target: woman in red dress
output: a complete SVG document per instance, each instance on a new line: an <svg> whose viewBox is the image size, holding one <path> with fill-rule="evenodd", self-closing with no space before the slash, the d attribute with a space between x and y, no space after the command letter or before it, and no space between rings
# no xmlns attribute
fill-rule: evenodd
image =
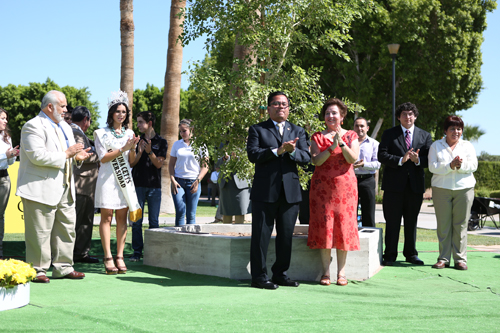
<svg viewBox="0 0 500 333"><path fill-rule="evenodd" d="M352 165L357 160L359 153L358 135L353 131L342 129L341 125L347 113L347 108L341 100L332 97L324 104L321 113L327 127L324 131L314 133L311 142L311 150L312 162L316 167L311 181L310 206L310 217L308 239L307 245L312 249L320 249L323 271L320 283L324 285L330 285L330 273L331 249L335 248L337 256L337 285L347 285L347 280L345 276L345 267L347 251L359 250L359 241L357 223L357 182Z"/></svg>

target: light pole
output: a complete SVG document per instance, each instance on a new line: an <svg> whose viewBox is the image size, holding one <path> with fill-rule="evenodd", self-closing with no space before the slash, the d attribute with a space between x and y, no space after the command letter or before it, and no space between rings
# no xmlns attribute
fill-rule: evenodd
<svg viewBox="0 0 500 333"><path fill-rule="evenodd" d="M394 128L395 124L395 64L396 56L398 52L400 45L398 44L389 44L387 45L392 58L392 89L393 93L392 104L392 125Z"/></svg>

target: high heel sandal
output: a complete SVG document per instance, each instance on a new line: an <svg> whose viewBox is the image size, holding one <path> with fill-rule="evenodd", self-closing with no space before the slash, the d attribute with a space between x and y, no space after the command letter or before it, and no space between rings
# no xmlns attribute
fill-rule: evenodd
<svg viewBox="0 0 500 333"><path fill-rule="evenodd" d="M349 283L348 282L345 276L338 275L337 277L337 281L336 284L340 286L345 286Z"/></svg>
<svg viewBox="0 0 500 333"><path fill-rule="evenodd" d="M115 267L113 257L108 257L110 258L103 258L104 265L105 269L107 275L114 275L118 273L118 269L119 268ZM110 261L113 263L113 267L110 267L106 266L106 262L108 262Z"/></svg>
<svg viewBox="0 0 500 333"><path fill-rule="evenodd" d="M124 263L124 257L122 256L116 256L115 258L115 262L118 272L118 274L125 274L127 271L127 267L124 265L122 266L118 265L118 260L120 260Z"/></svg>
<svg viewBox="0 0 500 333"><path fill-rule="evenodd" d="M330 280L330 276L326 275L324 275L321 277L320 284L323 285L327 286L331 284Z"/></svg>

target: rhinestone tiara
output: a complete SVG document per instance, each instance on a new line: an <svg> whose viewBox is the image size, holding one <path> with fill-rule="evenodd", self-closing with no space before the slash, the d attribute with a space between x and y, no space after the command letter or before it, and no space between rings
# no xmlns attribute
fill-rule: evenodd
<svg viewBox="0 0 500 333"><path fill-rule="evenodd" d="M127 93L119 90L120 91L114 92L112 92L110 97L108 99L108 110L114 105L119 103L123 103L127 105L128 108L128 102L129 102Z"/></svg>

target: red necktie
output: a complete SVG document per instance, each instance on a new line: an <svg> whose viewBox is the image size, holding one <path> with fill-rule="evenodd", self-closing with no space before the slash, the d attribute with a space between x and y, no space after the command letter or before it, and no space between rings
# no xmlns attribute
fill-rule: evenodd
<svg viewBox="0 0 500 333"><path fill-rule="evenodd" d="M411 147L411 144L410 131L408 130L406 130L406 135L405 140L407 147L408 151Z"/></svg>

